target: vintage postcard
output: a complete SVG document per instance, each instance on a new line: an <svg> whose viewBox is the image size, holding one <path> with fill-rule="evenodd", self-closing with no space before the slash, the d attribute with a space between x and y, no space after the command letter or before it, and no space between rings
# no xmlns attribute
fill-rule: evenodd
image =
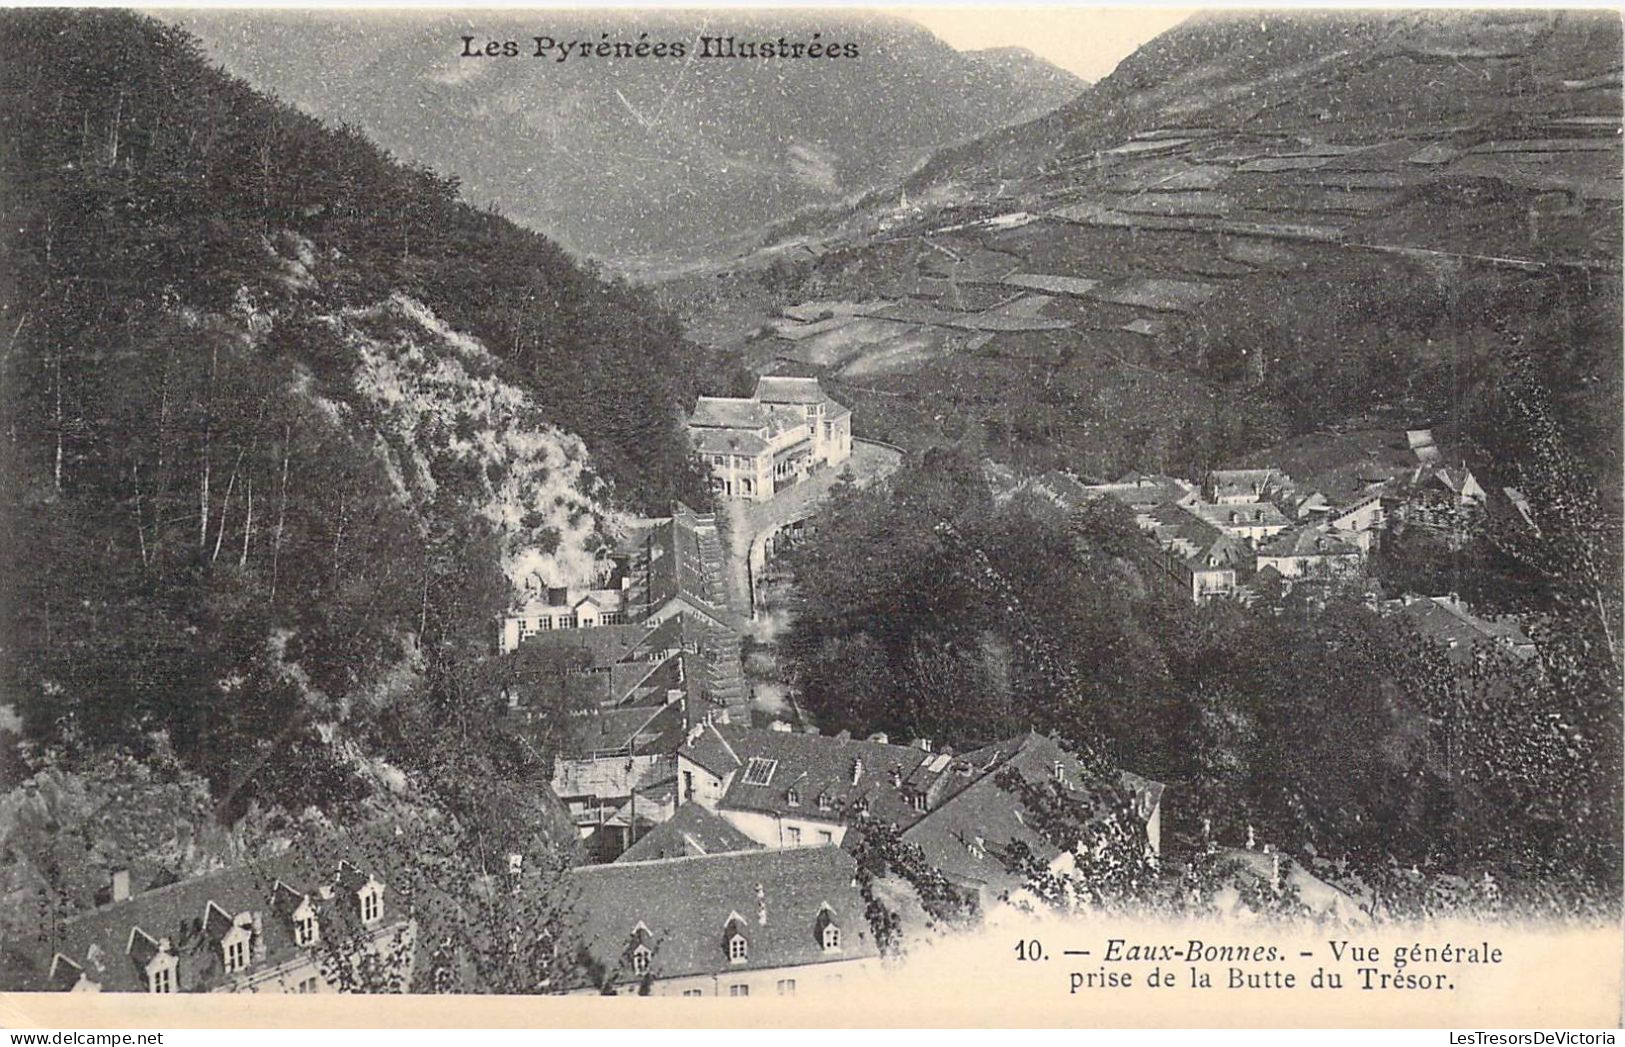
<svg viewBox="0 0 1625 1047"><path fill-rule="evenodd" d="M1617 1028L1622 1012L1622 30L1616 10L987 9L0 9L0 831L0 1025L17 1026L1300 1026Z"/></svg>

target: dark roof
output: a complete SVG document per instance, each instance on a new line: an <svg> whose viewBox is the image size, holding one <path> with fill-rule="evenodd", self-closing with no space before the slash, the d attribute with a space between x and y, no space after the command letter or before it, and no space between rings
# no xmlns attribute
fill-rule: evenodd
<svg viewBox="0 0 1625 1047"><path fill-rule="evenodd" d="M1322 527L1312 525L1299 528L1276 536L1258 548L1258 556L1281 557L1310 557L1357 556L1361 553L1357 547L1331 534Z"/></svg>
<svg viewBox="0 0 1625 1047"><path fill-rule="evenodd" d="M817 404L826 402L830 399L821 388L818 379L813 377L763 376L758 379L754 395L755 400L771 403Z"/></svg>
<svg viewBox="0 0 1625 1047"><path fill-rule="evenodd" d="M590 666L606 666L623 659L650 631L649 627L639 624L628 624L582 628L537 630L521 642L519 650L578 650L585 654Z"/></svg>
<svg viewBox="0 0 1625 1047"><path fill-rule="evenodd" d="M838 737L723 724L707 726L679 753L720 775L739 770L720 802L719 807L844 822L866 815L901 825L911 824L923 815L914 798L924 794L926 806L938 802L957 765L965 763L947 754L934 754L912 747ZM761 773L751 775L753 760Z"/></svg>
<svg viewBox="0 0 1625 1047"><path fill-rule="evenodd" d="M637 981L624 957L641 941L651 952L649 975L657 979L696 975L715 975L871 957L878 955L865 916L865 904L855 885L856 861L836 846L740 852L577 867L570 874L575 897L570 908L575 927L593 958L618 974L613 980L621 984ZM841 928L841 950L826 953L819 936L824 922L831 919ZM743 934L748 944L747 959L737 964L729 962L726 939L733 933Z"/></svg>
<svg viewBox="0 0 1625 1047"><path fill-rule="evenodd" d="M654 527L650 540L647 587L648 609L651 613L675 599L681 599L696 610L720 622L726 619L722 605L726 600L722 556L714 516L696 514L684 511Z"/></svg>
<svg viewBox="0 0 1625 1047"><path fill-rule="evenodd" d="M701 429L692 436L695 449L703 454L733 454L754 457L768 450L770 445L765 439L749 431L725 429Z"/></svg>
<svg viewBox="0 0 1625 1047"><path fill-rule="evenodd" d="M1192 514L1217 527L1250 525L1284 527L1291 523L1276 505L1265 500L1241 503L1219 504L1195 503L1187 507Z"/></svg>
<svg viewBox="0 0 1625 1047"><path fill-rule="evenodd" d="M1444 645L1449 649L1449 660L1463 663L1471 661L1473 648L1478 644L1497 643L1518 653L1525 654L1535 651L1533 642L1515 621L1487 619L1471 613L1452 597L1416 597L1408 596L1387 606L1405 616L1422 636Z"/></svg>
<svg viewBox="0 0 1625 1047"><path fill-rule="evenodd" d="M291 914L308 895L324 939L333 940L338 929L359 930L359 903L353 893L371 877L348 862L321 866L293 855L246 864L132 894L131 898L70 919L55 927L50 938L41 943L40 986L72 988L71 970L55 959L58 955L81 968L86 978L105 991L148 992L144 965L162 947L176 955L179 992L207 991L289 960L308 951L294 942ZM245 914L254 914L248 921L258 939L250 944L250 966L237 974L226 973L218 940ZM383 927L401 921L387 886L383 893ZM322 897L323 887L333 889L330 897Z"/></svg>
<svg viewBox="0 0 1625 1047"><path fill-rule="evenodd" d="M678 806L672 817L652 830L618 858L618 863L694 856L760 849L760 845L710 810L697 803L689 802Z"/></svg>
<svg viewBox="0 0 1625 1047"><path fill-rule="evenodd" d="M1192 567L1201 570L1232 567L1249 562L1252 558L1251 551L1238 539L1223 532L1184 507L1165 502L1137 518L1137 523L1161 546L1169 546Z"/></svg>
<svg viewBox="0 0 1625 1047"><path fill-rule="evenodd" d="M1005 768L1013 768L1034 783L1052 780L1056 763L1060 763L1066 784L1076 787L1087 774L1079 760L1050 737L1032 733L966 754L964 758L986 768L977 778L903 833L902 840L922 848L928 861L950 879L966 887L1004 891L1021 886L1021 878L1007 869L1001 856L1016 840L1025 844L1044 861L1053 860L1061 852L1027 824L1018 798L995 780ZM1122 771L1120 781L1139 798L1141 817L1148 817L1162 797L1162 784Z"/></svg>

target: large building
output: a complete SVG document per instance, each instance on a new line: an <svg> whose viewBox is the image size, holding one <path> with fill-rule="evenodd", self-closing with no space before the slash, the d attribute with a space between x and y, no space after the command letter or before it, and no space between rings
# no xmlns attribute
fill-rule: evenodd
<svg viewBox="0 0 1625 1047"><path fill-rule="evenodd" d="M592 960L597 977L575 987L578 992L694 996L830 995L863 977L878 964L879 953L866 916L864 900L856 884L856 861L837 846L791 850L753 850L707 853L580 867L571 871L574 929Z"/></svg>
<svg viewBox="0 0 1625 1047"><path fill-rule="evenodd" d="M712 472L715 489L724 497L755 501L763 501L805 478L815 469L838 465L851 456L851 411L826 395L815 378L762 376L751 398L699 397L688 424L691 441Z"/></svg>
<svg viewBox="0 0 1625 1047"><path fill-rule="evenodd" d="M179 992L404 992L410 990L418 925L397 907L386 884L358 867L342 861L324 873L291 857L272 862L248 864L189 879L133 890L129 870L114 871L107 905L65 921L47 942L43 987L62 991Z"/></svg>

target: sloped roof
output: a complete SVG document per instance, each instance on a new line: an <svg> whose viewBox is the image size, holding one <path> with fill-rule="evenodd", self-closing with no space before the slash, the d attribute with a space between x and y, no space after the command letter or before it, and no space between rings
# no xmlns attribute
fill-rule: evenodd
<svg viewBox="0 0 1625 1047"><path fill-rule="evenodd" d="M621 863L670 858L685 857L760 849L760 845L703 805L691 802L678 806L670 819L657 826L615 860Z"/></svg>
<svg viewBox="0 0 1625 1047"><path fill-rule="evenodd" d="M148 992L144 965L162 944L177 957L177 989L183 992L206 991L291 959L308 951L295 943L290 915L294 907L278 904L278 882L310 900L325 939L334 940L345 931L360 931L359 912L349 907L350 892L370 877L353 865L341 877L337 865L289 856L237 866L133 894L130 898L69 919L48 929L49 940L40 943L40 983L26 988L49 988L54 965L56 983L72 988L67 967L52 961L57 954L81 968L85 977L105 991ZM241 913L259 913L259 940L251 950L251 963L245 971L227 974L218 944L219 936ZM395 910L392 891L383 893L383 927L398 922L403 916ZM337 894L324 900L318 891L323 886L335 886Z"/></svg>
<svg viewBox="0 0 1625 1047"><path fill-rule="evenodd" d="M1359 555L1359 549L1318 526L1303 527L1278 535L1259 548L1258 555L1262 557L1323 557Z"/></svg>
<svg viewBox="0 0 1625 1047"><path fill-rule="evenodd" d="M651 951L649 975L656 979L753 971L872 957L878 954L865 915L865 904L854 883L856 862L836 846L736 852L580 867L571 870L570 917L593 959L618 972L617 983L636 981L629 964L622 961L636 940L643 940ZM729 962L726 938L730 925L747 938L747 958L738 964ZM826 953L820 939L821 921L832 920L841 928L841 949ZM641 925L647 938L634 939Z"/></svg>
<svg viewBox="0 0 1625 1047"><path fill-rule="evenodd" d="M754 399L701 396L697 399L695 409L688 419L689 426L756 430L768 426L769 416L763 405Z"/></svg>
<svg viewBox="0 0 1625 1047"><path fill-rule="evenodd" d="M920 847L931 864L960 885L1002 891L1021 886L1021 877L1007 869L1001 857L1013 842L1022 842L1042 860L1051 861L1061 853L1029 825L1017 797L996 782L999 773L1008 766L1035 784L1053 779L1055 764L1059 763L1065 783L1075 788L1087 775L1079 760L1050 737L1031 733L965 755L966 759L987 767L974 781L902 833L902 840ZM1122 771L1119 780L1139 798L1141 817L1148 817L1162 796L1162 784Z"/></svg>
<svg viewBox="0 0 1625 1047"><path fill-rule="evenodd" d="M1252 557L1251 551L1238 539L1223 532L1181 505L1164 503L1137 517L1135 522L1161 545L1170 546L1193 567L1202 570L1246 564Z"/></svg>
<svg viewBox="0 0 1625 1047"><path fill-rule="evenodd" d="M818 404L830 399L821 388L818 379L814 377L762 376L758 380L754 395L755 400L766 403Z"/></svg>
<svg viewBox="0 0 1625 1047"><path fill-rule="evenodd" d="M1291 522L1273 503L1262 501L1214 505L1203 503L1194 503L1188 506L1189 511L1215 527L1236 526L1243 525L1285 527Z"/></svg>
<svg viewBox="0 0 1625 1047"><path fill-rule="evenodd" d="M726 429L702 429L693 434L692 441L697 451L703 454L734 454L748 456L756 456L768 450L770 445L767 440L750 431Z"/></svg>

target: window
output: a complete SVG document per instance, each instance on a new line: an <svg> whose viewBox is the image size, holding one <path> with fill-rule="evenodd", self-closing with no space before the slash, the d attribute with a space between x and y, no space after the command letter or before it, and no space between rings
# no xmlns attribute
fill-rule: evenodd
<svg viewBox="0 0 1625 1047"><path fill-rule="evenodd" d="M682 995L684 997L702 997L704 994L702 989L689 989L687 990L683 990Z"/></svg>
<svg viewBox="0 0 1625 1047"><path fill-rule="evenodd" d="M165 962L149 971L149 990L154 993L172 993L176 992L175 983L175 966L173 962Z"/></svg>
<svg viewBox="0 0 1625 1047"><path fill-rule="evenodd" d="M830 811L833 805L832 797L827 793L821 793L818 798L818 807L820 811Z"/></svg>
<svg viewBox="0 0 1625 1047"><path fill-rule="evenodd" d="M738 983L730 986L729 991L730 997L744 997L749 996L749 984Z"/></svg>
<svg viewBox="0 0 1625 1047"><path fill-rule="evenodd" d="M787 805L793 807L800 806L799 793L797 789L792 788L787 791L786 798Z"/></svg>
<svg viewBox="0 0 1625 1047"><path fill-rule="evenodd" d="M312 994L318 992L318 979L314 976L303 979L296 985L296 992L300 994Z"/></svg>
<svg viewBox="0 0 1625 1047"><path fill-rule="evenodd" d="M713 455L713 464L721 466L727 464L728 457L723 455Z"/></svg>
<svg viewBox="0 0 1625 1047"><path fill-rule="evenodd" d="M744 963L748 957L748 941L743 935L736 932L728 938L727 950L730 963Z"/></svg>
<svg viewBox="0 0 1625 1047"><path fill-rule="evenodd" d="M743 780L744 784L762 786L768 785L776 768L777 760L758 757L752 757L747 766Z"/></svg>
<svg viewBox="0 0 1625 1047"><path fill-rule="evenodd" d="M235 972L247 966L247 940L236 940L224 944L224 961L227 972Z"/></svg>
<svg viewBox="0 0 1625 1047"><path fill-rule="evenodd" d="M372 923L378 921L382 917L381 898L382 891L376 888L364 889L360 896L361 920L365 923Z"/></svg>
<svg viewBox="0 0 1625 1047"><path fill-rule="evenodd" d="M1060 782L1064 782L1064 767L1062 761L1056 759L1052 766L1052 773L1055 781Z"/></svg>
<svg viewBox="0 0 1625 1047"><path fill-rule="evenodd" d="M577 627L577 620L572 616L560 616L558 619L558 627L562 629L572 629Z"/></svg>
<svg viewBox="0 0 1625 1047"><path fill-rule="evenodd" d="M651 952L646 946L638 945L631 954L631 966L634 973L640 976L647 974L651 964Z"/></svg>
<svg viewBox="0 0 1625 1047"><path fill-rule="evenodd" d="M833 843L833 835L832 831L824 830L819 832L819 839L821 844L829 845Z"/></svg>
<svg viewBox="0 0 1625 1047"><path fill-rule="evenodd" d="M296 945L307 946L314 944L318 939L319 933L315 916L307 916L295 921L294 929Z"/></svg>
<svg viewBox="0 0 1625 1047"><path fill-rule="evenodd" d="M624 612L604 612L600 617L600 625L607 626L625 624L625 616Z"/></svg>
<svg viewBox="0 0 1625 1047"><path fill-rule="evenodd" d="M791 996L795 995L796 987L796 980L792 978L790 979L780 979L777 983L777 991L780 996Z"/></svg>
<svg viewBox="0 0 1625 1047"><path fill-rule="evenodd" d="M918 791L912 794L912 806L919 811L925 811L927 808L927 797L924 791Z"/></svg>
<svg viewBox="0 0 1625 1047"><path fill-rule="evenodd" d="M824 926L821 936L822 947L826 951L838 951L841 947L841 935L840 928L831 922Z"/></svg>
<svg viewBox="0 0 1625 1047"><path fill-rule="evenodd" d="M801 842L801 829L798 827L787 827L785 831L787 843L791 846L799 846Z"/></svg>
<svg viewBox="0 0 1625 1047"><path fill-rule="evenodd" d="M553 627L553 620L552 616L543 616L538 618L536 626L538 630L551 630Z"/></svg>

